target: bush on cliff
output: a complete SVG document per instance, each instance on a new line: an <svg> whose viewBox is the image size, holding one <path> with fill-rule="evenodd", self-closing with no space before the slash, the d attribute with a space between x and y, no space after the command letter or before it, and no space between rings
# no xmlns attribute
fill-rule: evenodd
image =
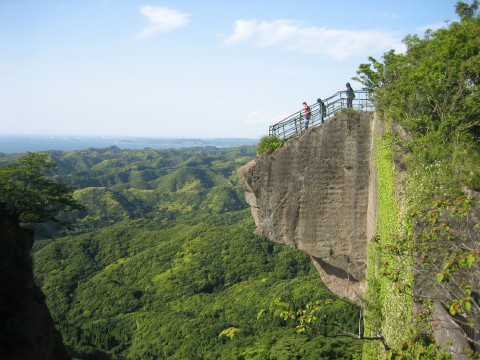
<svg viewBox="0 0 480 360"><path fill-rule="evenodd" d="M282 140L275 137L265 136L260 139L260 140L257 146L257 154L259 155L265 152L271 153L272 152L276 149L282 146L285 142L285 140Z"/></svg>

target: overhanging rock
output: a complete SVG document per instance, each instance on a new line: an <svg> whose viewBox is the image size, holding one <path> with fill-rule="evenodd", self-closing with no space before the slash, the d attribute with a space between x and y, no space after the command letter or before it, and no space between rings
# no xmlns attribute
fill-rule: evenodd
<svg viewBox="0 0 480 360"><path fill-rule="evenodd" d="M376 184L372 158L374 119L373 113L363 112L352 114L340 114L319 127L310 129L300 136L289 141L271 154L264 153L238 170L240 182L245 191L245 197L251 208L257 227L256 233L263 235L273 241L301 249L310 255L324 282L334 293L359 303L365 294L366 281L367 247L375 229Z"/></svg>

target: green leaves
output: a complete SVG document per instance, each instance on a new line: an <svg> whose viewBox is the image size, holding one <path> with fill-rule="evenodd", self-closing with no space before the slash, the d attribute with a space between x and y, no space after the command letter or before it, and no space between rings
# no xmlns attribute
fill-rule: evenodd
<svg viewBox="0 0 480 360"><path fill-rule="evenodd" d="M221 336L225 336L231 339L232 339L239 330L238 328L234 327L229 327L229 328L222 330L218 336L221 337Z"/></svg>
<svg viewBox="0 0 480 360"><path fill-rule="evenodd" d="M272 152L276 149L282 146L285 142L286 141L277 138L268 136L263 136L260 140L257 146L257 154L261 154L265 152L271 153Z"/></svg>
<svg viewBox="0 0 480 360"><path fill-rule="evenodd" d="M480 250L476 250L468 251L461 249L451 252L445 253L444 258L443 271L437 275L437 281L440 282L449 281L452 275L462 269L467 268L471 268L472 266L480 264Z"/></svg>
<svg viewBox="0 0 480 360"><path fill-rule="evenodd" d="M65 211L80 210L84 208L72 197L73 187L57 183L46 176L48 170L55 168L56 164L50 161L46 154L29 153L19 160L0 167L0 203L2 203L8 213L22 223L33 224L50 221L61 223L62 226L68 226L57 217L58 212Z"/></svg>
<svg viewBox="0 0 480 360"><path fill-rule="evenodd" d="M472 306L473 298L469 296L467 296L460 299L456 299L452 300L447 303L447 307L449 311L450 315L464 314L465 312L470 311Z"/></svg>
<svg viewBox="0 0 480 360"><path fill-rule="evenodd" d="M438 273L436 280L439 282L441 282L445 280L445 275L446 275L443 271L442 273Z"/></svg>
<svg viewBox="0 0 480 360"><path fill-rule="evenodd" d="M469 5L461 1L458 1L456 5L456 13L461 17L462 21L466 21L473 18L473 17L475 13L478 9L479 4L478 0L474 0L471 5Z"/></svg>
<svg viewBox="0 0 480 360"><path fill-rule="evenodd" d="M452 23L449 28L435 31L427 31L423 39L416 35L409 35L404 40L408 51L404 54L395 54L393 50L384 54L382 63L371 57L369 59L372 64L361 64L357 72L359 76L354 79L363 83L368 90L373 91L378 102L377 110L387 113L414 135L422 135L433 133L450 142L456 131L469 132L478 134L480 123L478 119L480 99L479 85L480 53L480 22L478 14L475 18L477 8L474 3L472 6L460 6L462 19L461 23Z"/></svg>

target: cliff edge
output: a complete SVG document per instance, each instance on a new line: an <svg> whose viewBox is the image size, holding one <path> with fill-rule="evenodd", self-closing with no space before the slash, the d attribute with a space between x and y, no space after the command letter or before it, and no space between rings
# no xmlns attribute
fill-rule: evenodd
<svg viewBox="0 0 480 360"><path fill-rule="evenodd" d="M45 296L34 282L30 253L33 243L33 231L19 227L17 223L11 219L0 204L0 286L1 290L0 297L0 359L5 360L67 360L71 358L64 346L59 332L55 329L53 320L45 302Z"/></svg>
<svg viewBox="0 0 480 360"><path fill-rule="evenodd" d="M257 227L256 233L265 236L271 240L297 248L308 253L326 285L336 294L358 303L364 296L366 285L367 246L375 231L376 181L372 157L374 128L376 123L374 114L369 112L360 112L351 114L343 113L321 125L310 129L301 135L286 142L284 146L269 154L265 152L238 170L240 181Z"/></svg>

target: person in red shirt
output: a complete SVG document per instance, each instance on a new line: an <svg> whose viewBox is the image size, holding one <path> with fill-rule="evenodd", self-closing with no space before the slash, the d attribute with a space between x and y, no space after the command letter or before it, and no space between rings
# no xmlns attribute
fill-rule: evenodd
<svg viewBox="0 0 480 360"><path fill-rule="evenodd" d="M303 109L305 121L305 130L309 129L308 128L309 123L311 115L310 107L308 106L306 102L303 102Z"/></svg>

